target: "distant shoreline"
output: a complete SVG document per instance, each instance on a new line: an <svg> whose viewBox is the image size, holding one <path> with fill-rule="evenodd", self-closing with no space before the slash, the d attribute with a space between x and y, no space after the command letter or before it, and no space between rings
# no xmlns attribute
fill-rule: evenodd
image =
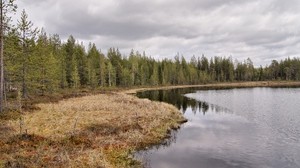
<svg viewBox="0 0 300 168"><path fill-rule="evenodd" d="M190 88L215 88L224 87L229 88L242 87L297 87L299 86L300 88L300 81L259 81L255 82L240 82L220 83L203 84L197 85L185 85L169 86L165 86L149 87L130 89L122 91L121 92L128 94L134 94L138 92L144 91L155 90L166 90L171 89Z"/></svg>

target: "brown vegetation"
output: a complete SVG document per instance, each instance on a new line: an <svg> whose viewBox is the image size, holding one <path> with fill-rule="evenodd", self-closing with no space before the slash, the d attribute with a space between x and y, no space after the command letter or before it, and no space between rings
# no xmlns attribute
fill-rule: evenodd
<svg viewBox="0 0 300 168"><path fill-rule="evenodd" d="M0 167L130 167L139 166L139 163L132 159L130 156L132 152L150 145L159 143L167 136L170 129L179 127L181 122L186 121L176 108L165 103L155 102L145 99L139 99L134 96L125 94L145 90L196 87L214 88L217 87L261 87L270 86L274 87L293 86L300 86L300 82L276 82L256 82L228 83L201 85L167 86L163 87L143 88L127 90L121 89L98 91L94 94L89 91L83 91L73 94L69 93L49 96L44 96L35 100L28 101L23 109L28 109L24 114L16 111L0 114ZM25 107L30 105L32 108Z"/></svg>
<svg viewBox="0 0 300 168"><path fill-rule="evenodd" d="M0 149L0 167L42 167L46 166L55 167L129 167L138 165L134 160L129 158L131 152L149 145L161 142L171 128L178 128L185 119L181 115L175 107L167 104L138 98L122 93L111 92L106 94L93 95L79 98L72 98L55 103L37 104L39 110L22 115L20 119L10 120L2 120L3 125L0 125L1 132ZM24 122L21 127L22 132L20 135L20 121Z"/></svg>

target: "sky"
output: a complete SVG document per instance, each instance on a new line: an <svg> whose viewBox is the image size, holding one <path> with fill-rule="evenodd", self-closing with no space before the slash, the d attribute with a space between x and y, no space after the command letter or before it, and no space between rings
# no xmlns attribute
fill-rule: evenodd
<svg viewBox="0 0 300 168"><path fill-rule="evenodd" d="M269 64L274 59L278 60L290 57L300 57L300 0L75 0L19 0L17 2L19 11L25 9L34 25L38 27L42 27L50 34L59 34L62 40L66 40L71 34L77 39L87 44L90 42L94 43L102 52L106 53L108 48L112 47L116 47L120 49L121 53L128 54L132 48L141 52L145 51L147 55L157 59L172 58L178 53L183 56L188 60L194 55L197 57L203 54L208 57L221 56L231 57L240 61L250 58L256 66Z"/></svg>

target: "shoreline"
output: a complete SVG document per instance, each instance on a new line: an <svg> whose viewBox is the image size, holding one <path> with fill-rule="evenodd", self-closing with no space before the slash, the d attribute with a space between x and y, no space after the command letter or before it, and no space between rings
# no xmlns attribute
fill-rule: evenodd
<svg viewBox="0 0 300 168"><path fill-rule="evenodd" d="M124 167L141 166L140 163L132 158L131 154L137 151L150 146L161 143L168 136L171 129L178 129L182 123L187 122L181 112L174 106L166 103L153 101L146 99L141 99L134 95L129 95L140 91L155 90L161 90L183 88L220 88L263 87L295 87L300 86L300 82L272 81L265 81L263 82L244 82L192 85L170 86L123 89L87 96L64 99L54 103L41 103L37 104L39 109L22 114L20 118L5 120L0 119L0 151L3 155L0 158L0 167L15 166L39 167L44 165L54 167L96 167L100 165L104 167Z"/></svg>
<svg viewBox="0 0 300 168"><path fill-rule="evenodd" d="M256 81L252 82L238 82L218 83L205 84L195 85L184 85L168 86L146 87L130 89L124 91L120 91L127 94L134 94L138 92L156 90L165 90L172 89L191 88L220 88L224 87L225 88L232 88L251 87L300 87L300 81Z"/></svg>
<svg viewBox="0 0 300 168"><path fill-rule="evenodd" d="M56 103L45 103L37 104L38 110L23 113L20 119L1 121L0 128L0 163L0 167L41 167L45 166L56 167L96 167L100 166L105 167L124 167L141 166L139 162L131 157L132 153L150 146L161 143L164 139L168 137L170 130L179 128L182 123L187 121L177 108L167 103L151 101L147 99L141 99L133 95L126 94L119 91L62 100Z"/></svg>

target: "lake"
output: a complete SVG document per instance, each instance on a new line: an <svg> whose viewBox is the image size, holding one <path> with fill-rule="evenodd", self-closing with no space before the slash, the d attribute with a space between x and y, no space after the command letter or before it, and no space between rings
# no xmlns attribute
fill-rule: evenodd
<svg viewBox="0 0 300 168"><path fill-rule="evenodd" d="M179 108L188 120L180 129L171 133L171 138L167 139L164 143L147 150L138 152L135 157L141 160L145 167L162 168L245 168L300 168L300 88L245 88L225 89L203 90L195 88L189 89L182 89L151 91L140 92L136 95L141 98L148 98L152 100L163 101L174 105Z"/></svg>

